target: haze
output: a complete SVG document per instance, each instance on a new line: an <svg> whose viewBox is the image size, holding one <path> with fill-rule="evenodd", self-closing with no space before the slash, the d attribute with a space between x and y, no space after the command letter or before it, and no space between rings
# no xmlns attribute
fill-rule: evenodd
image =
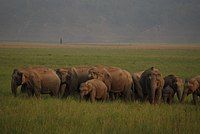
<svg viewBox="0 0 200 134"><path fill-rule="evenodd" d="M151 43L200 43L200 0L0 0L0 41L22 41L45 42L59 42L59 38L62 37L65 43L69 43L73 42L78 43L132 43L136 42Z"/></svg>

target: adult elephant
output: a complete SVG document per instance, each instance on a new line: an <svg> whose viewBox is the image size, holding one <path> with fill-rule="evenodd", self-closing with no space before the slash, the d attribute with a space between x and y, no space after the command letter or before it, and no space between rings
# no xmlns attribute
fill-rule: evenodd
<svg viewBox="0 0 200 134"><path fill-rule="evenodd" d="M54 70L44 67L26 67L28 68L24 68L14 69L14 70L12 74L11 87L12 92L16 97L17 93L17 87L21 85L25 86L22 88L27 89L27 92L30 97L31 96L35 95L38 98L40 98L40 94L49 94L57 97L58 95L60 84L60 80Z"/></svg>
<svg viewBox="0 0 200 134"><path fill-rule="evenodd" d="M164 84L164 80L159 70L154 67L152 67L148 69L143 72L140 79L140 85L141 83L144 99L145 100L147 100L148 99L151 104L158 103L160 101L162 93L162 91Z"/></svg>
<svg viewBox="0 0 200 134"><path fill-rule="evenodd" d="M180 77L173 75L169 75L165 77L164 78L164 87L162 93L162 95L164 102L167 102L167 98L171 100L168 100L168 102L173 102L174 95L176 94L179 101L181 100L181 91L183 90L183 86L184 84L183 79L180 78ZM171 88L166 87L168 86ZM170 90L172 89L173 91ZM170 96L172 97L167 97Z"/></svg>
<svg viewBox="0 0 200 134"><path fill-rule="evenodd" d="M182 96L181 101L182 102L184 101L185 97L189 95L190 94L192 94L193 98L194 105L195 104L197 104L198 98L199 95L200 97L200 75L197 76L192 78L187 82L186 83Z"/></svg>
<svg viewBox="0 0 200 134"><path fill-rule="evenodd" d="M133 95L134 100L143 100L143 95L142 88L140 84L140 78L142 74L144 71L140 71L140 72L133 73L132 75L133 83L132 87Z"/></svg>
<svg viewBox="0 0 200 134"><path fill-rule="evenodd" d="M131 75L128 71L120 69L121 68L111 67L94 67L89 70L89 77L92 79L99 79L103 81L107 87L109 92L111 93L111 98L113 98L113 94L117 93L122 94L125 98L127 100L131 100L131 98L132 90L131 92L132 81L133 83Z"/></svg>
<svg viewBox="0 0 200 134"><path fill-rule="evenodd" d="M69 72L70 67L66 67L68 68L63 68L55 69L56 73L57 74L61 81L59 93L60 98L61 97L63 97L65 93L65 90L68 89L67 80L68 70Z"/></svg>
<svg viewBox="0 0 200 134"><path fill-rule="evenodd" d="M87 81L88 80L89 80L88 74L88 70L92 67L87 67L87 66L85 67L71 67L67 72L66 81L66 85L67 85L64 93L64 97L66 97L71 94L74 94L75 92L79 92L79 88L81 84L82 83Z"/></svg>

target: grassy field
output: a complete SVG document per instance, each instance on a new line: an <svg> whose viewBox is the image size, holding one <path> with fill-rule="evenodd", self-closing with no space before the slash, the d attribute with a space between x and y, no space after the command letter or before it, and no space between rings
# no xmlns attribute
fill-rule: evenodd
<svg viewBox="0 0 200 134"><path fill-rule="evenodd" d="M40 65L52 68L57 68L69 66L90 65L107 65L120 67L131 72L135 72L143 70L152 66L159 68L164 76L170 74L175 74L184 78L189 78L198 74L200 74L200 46L184 45L156 45L146 44L124 45L99 45L95 46L87 45L71 45L61 46L52 44L12 43L0 43L0 134L9 133L182 133L199 133L200 115L200 105L196 106L192 105L190 102L191 97L188 97L184 105L177 102L172 105L168 105L162 104L153 106L148 103L144 103L134 102L126 103L122 101L118 101L102 103L99 102L92 104L88 102L82 102L80 103L76 97L70 97L67 99L57 99L47 96L43 96L43 99L39 100L35 98L29 98L25 95L19 95L16 98L12 96L10 88L10 82L12 71L15 68L33 65Z"/></svg>

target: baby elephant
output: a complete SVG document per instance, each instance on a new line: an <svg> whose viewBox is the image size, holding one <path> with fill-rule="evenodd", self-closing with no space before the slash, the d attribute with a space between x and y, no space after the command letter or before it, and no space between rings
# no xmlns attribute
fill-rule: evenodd
<svg viewBox="0 0 200 134"><path fill-rule="evenodd" d="M84 83L81 84L80 89L80 101L83 100L84 96L87 96L87 94L90 98L91 102L95 102L96 99L102 99L102 101L105 101L106 100L108 96L107 87L101 80L95 79L91 79L93 80L89 80Z"/></svg>
<svg viewBox="0 0 200 134"><path fill-rule="evenodd" d="M167 86L163 89L162 94L162 95L164 103L168 102L166 103L171 104L173 101L174 96L175 92L174 91L170 86Z"/></svg>

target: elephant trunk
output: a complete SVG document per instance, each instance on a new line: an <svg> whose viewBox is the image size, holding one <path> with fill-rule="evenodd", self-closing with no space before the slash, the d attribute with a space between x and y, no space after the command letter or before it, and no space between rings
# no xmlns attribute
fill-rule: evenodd
<svg viewBox="0 0 200 134"><path fill-rule="evenodd" d="M84 97L84 93L82 92L80 92L80 102L83 101Z"/></svg>
<svg viewBox="0 0 200 134"><path fill-rule="evenodd" d="M156 88L157 85L155 77L154 79L153 77L150 81L150 103L153 104L155 103L155 94L156 90L157 86Z"/></svg>
<svg viewBox="0 0 200 134"><path fill-rule="evenodd" d="M180 102L181 100L181 89L179 87L177 90L177 97Z"/></svg>
<svg viewBox="0 0 200 134"><path fill-rule="evenodd" d="M18 86L14 80L12 78L11 82L11 86L12 94L15 96L17 96L17 88Z"/></svg>
<svg viewBox="0 0 200 134"><path fill-rule="evenodd" d="M181 103L184 102L185 98L187 95L188 90L184 90L184 91L181 98Z"/></svg>

